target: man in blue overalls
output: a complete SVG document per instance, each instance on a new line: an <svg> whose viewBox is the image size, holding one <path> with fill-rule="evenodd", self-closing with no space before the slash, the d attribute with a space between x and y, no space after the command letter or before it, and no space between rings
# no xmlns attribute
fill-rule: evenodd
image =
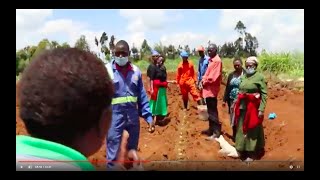
<svg viewBox="0 0 320 180"><path fill-rule="evenodd" d="M197 75L198 73L197 81L198 79L197 84L198 88L200 91L201 96L202 96L202 92L203 88L201 83L202 77L205 73L208 67L209 61L209 57L207 56L205 56L205 48L203 46L199 46L197 49L198 52L200 57L198 67L198 71ZM206 105L204 98L201 98L201 104Z"/></svg>
<svg viewBox="0 0 320 180"><path fill-rule="evenodd" d="M128 60L130 53L128 42L121 40L116 44L113 61L106 66L114 85L114 93L112 101L112 121L107 140L107 158L108 162L107 167L111 170L115 163L111 161L117 161L117 156L119 152L122 136L124 130L128 131L129 135L127 148L130 150L137 150L139 139L140 127L139 116L143 117L149 124L149 128L153 127L154 128L152 116L149 106L148 98L145 89L143 85L141 71Z"/></svg>

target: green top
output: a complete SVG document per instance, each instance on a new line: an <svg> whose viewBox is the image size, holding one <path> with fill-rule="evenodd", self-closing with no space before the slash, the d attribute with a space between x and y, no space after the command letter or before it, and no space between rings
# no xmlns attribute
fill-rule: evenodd
<svg viewBox="0 0 320 180"><path fill-rule="evenodd" d="M241 78L241 82L239 86L239 91L242 93L260 93L261 97L261 102L259 107L259 111L264 111L266 106L267 98L267 85L264 77L261 73L257 72L251 76L248 77L247 75L242 76ZM241 104L243 105L242 102Z"/></svg>
<svg viewBox="0 0 320 180"><path fill-rule="evenodd" d="M79 152L73 149L58 143L53 142L28 136L18 135L16 137L16 155L26 155L40 158L53 160L60 161L65 161L68 163L72 164L74 166L81 168L81 170L86 171L93 171L95 170L94 166L90 163L86 157Z"/></svg>

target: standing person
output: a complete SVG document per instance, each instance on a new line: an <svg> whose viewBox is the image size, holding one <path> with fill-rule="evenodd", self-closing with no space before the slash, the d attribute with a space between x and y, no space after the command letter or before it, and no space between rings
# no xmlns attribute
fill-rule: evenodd
<svg viewBox="0 0 320 180"><path fill-rule="evenodd" d="M167 97L166 88L168 87L167 76L166 67L164 66L165 58L161 56L157 59L157 63L155 67L151 69L150 74L150 78L152 82L153 88L153 94L151 94L150 104L150 108L153 116L154 116L154 122L159 125L159 118L162 118L168 115L167 106Z"/></svg>
<svg viewBox="0 0 320 180"><path fill-rule="evenodd" d="M151 61L147 69L147 76L148 88L148 92L151 94L153 94L153 87L151 77L151 72L153 72L155 67L156 67L157 62L157 58L158 59L160 55L157 51L153 50L152 53L151 57Z"/></svg>
<svg viewBox="0 0 320 180"><path fill-rule="evenodd" d="M73 48L69 48L63 49L60 48L52 50L46 51L40 55L35 57L30 64L25 70L19 83L20 87L18 90L20 105L20 116L28 132L29 136L16 135L16 158L17 162L16 166L17 170L28 170L27 164L19 161L46 161L37 163L40 166L51 166L50 170L63 171L88 171L95 170L94 166L89 162L87 158L99 150L102 145L110 127L111 117L111 104L113 93L113 87L112 82L106 71L104 64L94 55L88 52ZM35 170L49 170L47 169L32 169Z"/></svg>
<svg viewBox="0 0 320 180"><path fill-rule="evenodd" d="M228 77L224 95L223 102L222 106L225 107L226 103L228 104L228 109L230 116L230 122L233 132L232 136L232 140L235 141L236 129L236 128L234 125L234 105L239 91L240 77L245 74L245 69L244 71L243 64L241 58L235 58L233 61L234 71L229 74Z"/></svg>
<svg viewBox="0 0 320 180"><path fill-rule="evenodd" d="M208 62L209 57L207 56L205 56L205 48L202 46L201 46L197 48L198 54L199 52L200 60L199 58L198 73L198 77L197 86L200 91L200 95L202 96L202 90L203 88L201 82L202 78L206 71L208 67L209 61ZM202 104L206 104L204 99L202 98L201 100Z"/></svg>
<svg viewBox="0 0 320 180"><path fill-rule="evenodd" d="M257 157L258 153L264 150L264 146L265 144L263 127L262 123L264 116L264 111L266 106L267 98L267 87L266 82L264 77L261 73L257 72L258 60L256 57L252 56L247 59L245 63L246 71L246 75L242 76L239 88L239 92L237 100L235 104L235 123L237 130L235 141L235 148L239 153L241 158L246 158L246 161L252 161Z"/></svg>
<svg viewBox="0 0 320 180"><path fill-rule="evenodd" d="M194 101L196 101L200 106L201 102L201 98L199 93L196 87L196 83L197 79L195 72L193 63L192 62L188 60L189 55L186 51L182 51L180 55L182 58L182 62L180 62L177 69L177 73L176 80L179 85L182 96L182 98L184 106L184 110L187 110L188 106L188 94L190 93L192 96Z"/></svg>
<svg viewBox="0 0 320 180"><path fill-rule="evenodd" d="M139 116L142 116L146 120L149 125L149 131L154 131L154 126L152 122L152 115L150 111L148 99L143 85L141 71L127 59L130 54L129 44L125 40L121 40L116 44L115 51L115 60L107 65L107 68L114 85L115 91L112 101L112 121L107 140L107 152L108 168L112 169L115 164L111 161L115 161L119 152L123 130L127 130L129 134L128 145L128 149L137 151L140 131L140 125Z"/></svg>
<svg viewBox="0 0 320 180"><path fill-rule="evenodd" d="M208 67L202 79L203 93L203 97L204 97L207 104L207 106L209 117L209 129L203 131L200 133L210 136L210 139L218 138L220 136L221 132L221 124L219 121L218 111L217 106L217 99L220 88L220 86L222 79L222 62L218 54L217 53L217 46L214 44L210 44L208 47L209 63Z"/></svg>

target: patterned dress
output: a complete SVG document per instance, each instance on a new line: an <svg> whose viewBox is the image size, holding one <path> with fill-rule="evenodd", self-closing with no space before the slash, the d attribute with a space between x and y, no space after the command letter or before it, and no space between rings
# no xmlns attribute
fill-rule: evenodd
<svg viewBox="0 0 320 180"><path fill-rule="evenodd" d="M231 104L230 107L230 119L231 127L234 126L234 105L237 98L237 96L239 91L240 79L241 76L236 76L235 73L230 81L229 85L231 88L231 90L229 96Z"/></svg>

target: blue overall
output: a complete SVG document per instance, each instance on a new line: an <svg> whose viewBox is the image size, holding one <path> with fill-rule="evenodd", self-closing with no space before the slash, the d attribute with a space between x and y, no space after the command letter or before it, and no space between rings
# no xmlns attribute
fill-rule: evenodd
<svg viewBox="0 0 320 180"><path fill-rule="evenodd" d="M140 127L139 116L144 118L148 123L152 123L152 115L149 107L149 103L147 95L145 89L143 85L141 71L135 65L131 64L132 70L128 72L125 78L116 68L113 60L112 62L107 65L107 68L110 76L113 81L115 91L112 102L112 120L107 139L107 158L108 162L107 167L112 168L115 164L109 161L116 161L118 153L119 153L122 136L124 130L127 130L129 134L128 145L128 150L133 149L137 150L138 146L139 139Z"/></svg>
<svg viewBox="0 0 320 180"><path fill-rule="evenodd" d="M204 75L208 67L209 62L209 58L208 56L204 56L204 58L201 58L200 56L198 67L198 81L199 83L202 79L202 78Z"/></svg>

